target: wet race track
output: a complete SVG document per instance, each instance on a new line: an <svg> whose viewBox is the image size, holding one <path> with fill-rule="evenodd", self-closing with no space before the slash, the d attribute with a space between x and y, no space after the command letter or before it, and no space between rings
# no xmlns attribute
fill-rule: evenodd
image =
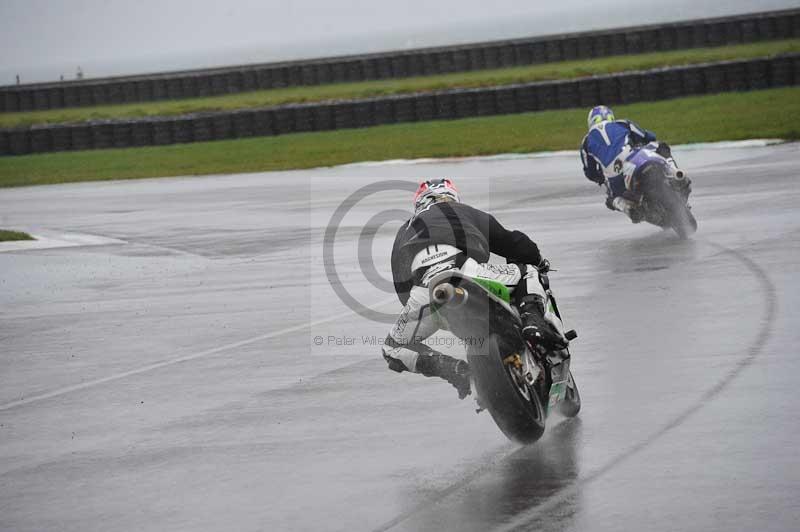
<svg viewBox="0 0 800 532"><path fill-rule="evenodd" d="M0 530L290 530L657 530L800 530L800 412L798 348L800 227L799 145L769 147L676 149L676 159L694 178L693 206L701 228L688 242L646 224L634 225L604 207L601 191L581 176L577 155L438 163L367 165L272 174L69 185L0 191L0 225L63 241L60 248L0 252ZM378 345L390 326L378 318L359 315L335 293L323 264L323 237L332 215L346 197L368 182L453 176L466 202L493 212L506 226L527 231L558 270L550 278L568 327L577 329L572 368L583 397L583 410L574 420L551 418L542 441L522 448L505 440L487 413L476 414L474 400L461 401L444 381L388 371ZM326 257L353 300L387 316L399 312L399 302L387 291L391 240L412 194L391 182L344 213ZM452 336L443 332L432 340L440 350L464 355Z"/></svg>

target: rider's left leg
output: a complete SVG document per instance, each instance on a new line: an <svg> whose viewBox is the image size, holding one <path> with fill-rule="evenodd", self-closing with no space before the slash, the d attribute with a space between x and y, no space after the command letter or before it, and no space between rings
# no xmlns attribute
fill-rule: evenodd
<svg viewBox="0 0 800 532"><path fill-rule="evenodd" d="M520 317L523 323L523 336L527 339L552 349L562 349L567 347L568 342L561 332L562 326L558 317L553 313L548 314L546 307L547 296L545 290L539 280L539 273L532 265L524 265L526 273L520 285L514 295L520 312ZM548 315L553 320L557 320L558 326L547 319Z"/></svg>
<svg viewBox="0 0 800 532"><path fill-rule="evenodd" d="M544 318L545 312L544 305L544 301L540 295L526 295L520 299L519 307L520 311L520 317L523 323L522 333L526 339L552 349L563 349L567 347L567 340L560 334L559 334L555 327Z"/></svg>

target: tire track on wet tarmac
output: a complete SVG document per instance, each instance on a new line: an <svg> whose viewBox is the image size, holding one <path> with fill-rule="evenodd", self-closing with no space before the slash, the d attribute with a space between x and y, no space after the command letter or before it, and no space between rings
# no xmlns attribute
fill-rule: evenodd
<svg viewBox="0 0 800 532"><path fill-rule="evenodd" d="M729 255L743 265L760 284L765 308L761 326L755 339L731 369L713 386L707 390L695 401L647 437L616 455L598 469L584 477L577 480L555 492L539 504L522 513L507 523L494 528L498 532L524 530L543 515L558 508L561 504L575 496L581 488L595 481L649 447L663 436L681 425L721 393L732 381L755 361L772 335L773 327L777 312L777 289L765 270L746 255L734 249L709 241L697 240L718 250L719 254ZM442 490L430 500L417 506L374 529L373 532L384 532L390 530L407 520L436 506L453 494L523 450L525 446L511 451L505 446L502 455L476 469L449 487ZM556 427L571 422L567 420Z"/></svg>
<svg viewBox="0 0 800 532"><path fill-rule="evenodd" d="M740 374L753 363L769 340L773 332L773 326L777 312L777 289L765 270L751 259L739 251L708 241L703 242L717 249L722 253L730 255L745 266L761 285L764 296L765 312L758 334L742 356L723 378L705 392L691 405L674 417L651 435L617 455L599 469L563 488L538 505L502 526L495 528L496 531L511 531L524 529L543 514L554 509L571 497L575 496L580 488L595 481L624 462L647 448L663 436L681 425L708 403L713 400Z"/></svg>

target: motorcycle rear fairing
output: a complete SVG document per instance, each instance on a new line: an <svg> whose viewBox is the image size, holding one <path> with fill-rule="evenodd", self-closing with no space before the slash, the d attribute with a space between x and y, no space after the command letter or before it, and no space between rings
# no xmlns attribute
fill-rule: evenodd
<svg viewBox="0 0 800 532"><path fill-rule="evenodd" d="M493 332L510 337L517 337L513 347L520 349L523 342L520 332L521 322L517 310L507 302L496 295L494 291L501 292L496 287L493 291L486 287L492 284L500 284L495 281L485 279L475 280L456 270L448 270L437 275L430 281L431 299L431 309L454 335L462 339L470 337L487 336ZM437 304L433 292L435 287L447 282L456 288L460 288L468 294L461 304L445 306Z"/></svg>

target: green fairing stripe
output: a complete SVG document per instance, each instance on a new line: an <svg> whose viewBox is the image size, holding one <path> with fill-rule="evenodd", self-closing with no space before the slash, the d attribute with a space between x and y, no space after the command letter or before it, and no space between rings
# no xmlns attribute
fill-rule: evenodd
<svg viewBox="0 0 800 532"><path fill-rule="evenodd" d="M473 278L473 281L482 286L493 294L507 303L511 302L510 290L503 284L493 280L481 278Z"/></svg>

